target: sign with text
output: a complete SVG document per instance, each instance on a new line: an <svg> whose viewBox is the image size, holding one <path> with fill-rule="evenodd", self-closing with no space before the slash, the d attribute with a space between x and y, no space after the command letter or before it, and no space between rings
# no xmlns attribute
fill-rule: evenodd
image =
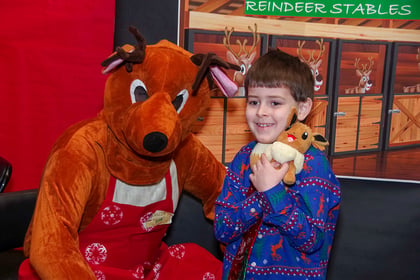
<svg viewBox="0 0 420 280"><path fill-rule="evenodd" d="M420 20L420 0L371 0L367 1L325 0L316 0L312 1L304 0L300 1L262 0L245 0L245 15L289 16L306 17L352 18L381 19L393 19Z"/></svg>

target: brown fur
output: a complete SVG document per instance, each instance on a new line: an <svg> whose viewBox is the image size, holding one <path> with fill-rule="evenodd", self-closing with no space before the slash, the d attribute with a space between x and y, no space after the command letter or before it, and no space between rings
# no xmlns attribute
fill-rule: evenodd
<svg viewBox="0 0 420 280"><path fill-rule="evenodd" d="M91 269L80 252L78 242L78 233L90 223L104 200L111 175L130 185L148 185L160 181L167 172L172 160L176 163L178 180L180 191L185 190L202 201L205 215L209 218L214 218L214 202L220 191L225 173L225 168L201 142L190 132L191 126L206 107L210 98L210 89L205 79L194 93L190 93L199 68L190 59L192 54L167 41L163 40L157 44L145 46L144 60L139 59L143 54L137 51L134 58L127 54L125 50L130 48L121 49L108 59L108 63L119 57L126 59L121 66L111 70L105 86L104 107L97 117L78 123L67 130L57 141L48 158L40 184L37 206L29 229L26 236L24 250L32 265L42 279L66 279L70 274L73 279L96 279ZM156 132L167 136L167 145L161 150L152 152L143 146L147 135ZM132 103L130 95L130 86L135 79L142 80L146 84L148 98L142 102ZM190 94L187 102L181 112L177 113L172 102L183 89L187 89Z"/></svg>

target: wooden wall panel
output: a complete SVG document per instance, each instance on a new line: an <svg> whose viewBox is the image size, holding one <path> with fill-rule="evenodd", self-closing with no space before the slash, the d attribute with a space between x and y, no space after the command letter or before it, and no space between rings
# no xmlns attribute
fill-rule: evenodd
<svg viewBox="0 0 420 280"><path fill-rule="evenodd" d="M230 162L241 147L245 145L249 142L253 140L254 138L248 127L245 116L246 98L231 98L227 100L226 123L226 139L225 158L225 162Z"/></svg>
<svg viewBox="0 0 420 280"><path fill-rule="evenodd" d="M225 98L211 98L210 105L202 116L195 123L192 128L192 132L198 137L207 148L211 150L218 160L222 162L223 148L223 138L224 116L224 106Z"/></svg>
<svg viewBox="0 0 420 280"><path fill-rule="evenodd" d="M195 43L194 44L194 53L205 53L210 52L214 53L220 57L224 59L226 59L226 51L227 51L226 47L222 44L215 43L201 42L197 42Z"/></svg>
<svg viewBox="0 0 420 280"><path fill-rule="evenodd" d="M391 45L385 42L377 41L337 41L333 45L341 48L331 50L331 43L326 36L326 51L323 56L323 64L320 70L324 78L324 84L316 94L314 108L307 121L314 131L330 137L330 142L335 145L329 149L332 154L348 153L381 149L381 142L388 141L389 147L416 144L420 144L419 110L414 107L420 107L420 103L417 97L409 101L401 96L395 98L394 108L401 110L400 114L393 115L389 139L380 139L379 136L389 136L381 130L386 125L380 122L386 119L382 116L384 100L392 97L392 89L388 90L389 78L384 77L385 73L389 72L390 66L385 64L393 59L386 56ZM240 148L254 139L245 121L245 99L240 96L229 99L224 99L219 91L214 98L220 98L226 102L224 109L221 104L210 106L209 111L215 110L219 112L209 113L210 119L215 121L209 128L201 129L210 122L198 122L196 133L223 163L229 163ZM245 38L250 39L252 34L238 22L232 23L228 21L214 25L221 28L214 29L210 26L201 32L199 26L189 26L197 29L189 31L193 42L193 53L201 53L212 52L225 59L227 49L223 44L224 30L225 25L229 28L234 27L236 32L232 34L231 42L243 41ZM420 90L420 71L417 59L417 45L402 46L398 54L394 89L398 88L401 93L404 84L419 84L412 92ZM369 65L369 57L374 61L370 78L373 82L373 87L365 93L356 92L346 93L345 89L357 86L361 77L356 76L355 58L360 58L359 65ZM286 34L275 32L266 33L258 24L258 30L266 40L268 36L274 35L274 41L269 40L265 43L275 46L292 55L297 55L298 38L281 36ZM327 64L330 51L342 50L339 57L339 72L332 73L327 69L332 66ZM327 85L334 88L334 94L338 94L337 108L328 108L333 96L327 95ZM305 42L304 53L314 49L316 56L319 52L313 36ZM332 116L332 109L336 112L344 112L345 116ZM332 79L339 79L338 83L327 82L327 78ZM232 49L239 49L239 44L233 44ZM306 34L292 34L301 37ZM232 79L234 71L229 71ZM259 54L262 45L258 44ZM253 24L248 22L246 27ZM223 127L217 128L218 123ZM330 123L336 127L329 127Z"/></svg>
<svg viewBox="0 0 420 280"><path fill-rule="evenodd" d="M420 42L420 30L415 30L392 28L383 28L360 26L342 25L318 23L291 21L282 21L274 19L267 19L247 16L223 15L212 13L197 12L191 11L188 19L187 28L193 28L207 30L224 30L224 26L235 26L236 31L247 32L247 25L257 24L259 32L274 35L290 35L295 36L322 37L339 38L353 40L392 41Z"/></svg>
<svg viewBox="0 0 420 280"><path fill-rule="evenodd" d="M395 75L394 92L399 93L405 92L408 93L420 92L420 46L400 46L398 50L397 58L397 62Z"/></svg>

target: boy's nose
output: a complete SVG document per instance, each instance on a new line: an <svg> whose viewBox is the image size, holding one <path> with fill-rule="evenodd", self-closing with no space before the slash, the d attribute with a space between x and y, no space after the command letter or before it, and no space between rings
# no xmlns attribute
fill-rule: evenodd
<svg viewBox="0 0 420 280"><path fill-rule="evenodd" d="M268 114L268 110L267 106L263 105L265 104L260 104L260 105L257 110L257 115L260 116L264 116Z"/></svg>

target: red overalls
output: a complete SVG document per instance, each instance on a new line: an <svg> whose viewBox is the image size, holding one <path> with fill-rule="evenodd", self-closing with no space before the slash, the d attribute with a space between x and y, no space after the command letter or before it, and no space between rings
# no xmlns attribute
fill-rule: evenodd
<svg viewBox="0 0 420 280"><path fill-rule="evenodd" d="M170 170L162 181L152 186L130 186L111 177L106 197L99 211L90 224L83 230L79 234L80 251L92 269L97 278L102 280L123 279L221 279L221 262L203 248L191 243L174 245L168 248L162 241L170 224L173 213L176 208L179 196L176 169L175 165L172 161Z"/></svg>

